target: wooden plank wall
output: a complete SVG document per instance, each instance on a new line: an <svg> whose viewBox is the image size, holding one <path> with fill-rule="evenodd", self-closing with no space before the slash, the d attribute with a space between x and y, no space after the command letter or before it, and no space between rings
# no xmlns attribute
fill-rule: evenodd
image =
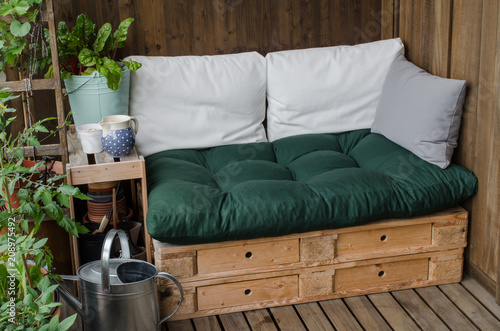
<svg viewBox="0 0 500 331"><path fill-rule="evenodd" d="M495 290L500 276L499 272L500 244L499 240L500 208L500 36L500 5L498 0L394 0L384 3L382 17L388 20L383 26L393 23L394 29L384 29L382 38L400 36L405 44L407 57L416 64L430 72L440 76L466 80L468 88L458 149L455 153L454 160L475 172L479 179L479 193L464 205L470 213L469 246L466 253L469 271L491 290ZM394 16L385 15L391 8ZM499 290L496 297L500 298Z"/></svg>
<svg viewBox="0 0 500 331"><path fill-rule="evenodd" d="M123 51L123 55L206 55L232 53L256 50L263 54L277 50L359 43L380 39L380 18L381 0L167 0L119 0L82 0L76 1L54 0L56 21L66 20L71 26L79 13L85 13L100 25L108 21L116 27L120 21L128 17L134 17L135 21L131 28L130 42Z"/></svg>

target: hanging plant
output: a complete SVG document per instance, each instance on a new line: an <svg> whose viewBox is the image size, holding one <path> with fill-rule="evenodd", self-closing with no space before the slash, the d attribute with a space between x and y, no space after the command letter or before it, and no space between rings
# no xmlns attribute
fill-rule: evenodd
<svg viewBox="0 0 500 331"><path fill-rule="evenodd" d="M3 19L0 22L0 72L4 71L8 65L13 68L24 70L24 68L19 68L23 58L26 55L24 51L28 43L26 38L32 28L32 24L36 22L42 0L5 0L0 2L0 17Z"/></svg>

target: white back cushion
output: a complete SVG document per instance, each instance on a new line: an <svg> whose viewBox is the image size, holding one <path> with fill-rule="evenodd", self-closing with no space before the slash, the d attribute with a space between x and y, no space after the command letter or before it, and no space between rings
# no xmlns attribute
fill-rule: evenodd
<svg viewBox="0 0 500 331"><path fill-rule="evenodd" d="M140 154L147 156L165 150L191 148L204 148L232 144L266 141L265 131L262 123L265 117L266 75L266 59L256 52L239 54L207 56L156 57L138 56L128 57L142 63L142 68L131 74L130 115L139 119L140 127L136 139L136 145Z"/></svg>
<svg viewBox="0 0 500 331"><path fill-rule="evenodd" d="M398 38L351 46L340 46L276 52L266 54L267 63L268 85L267 95L268 105L267 133L270 141L293 135L313 133L336 133L371 127L384 82L391 64L396 57L404 51L402 41Z"/></svg>

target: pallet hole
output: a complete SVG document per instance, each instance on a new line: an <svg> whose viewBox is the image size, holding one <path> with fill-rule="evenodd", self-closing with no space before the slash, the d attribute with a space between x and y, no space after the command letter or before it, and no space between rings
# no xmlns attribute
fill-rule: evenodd
<svg viewBox="0 0 500 331"><path fill-rule="evenodd" d="M378 274L379 277L381 277L385 276L385 272L384 271L380 271Z"/></svg>
<svg viewBox="0 0 500 331"><path fill-rule="evenodd" d="M253 253L251 252L247 252L245 255L246 258L251 258L253 255Z"/></svg>
<svg viewBox="0 0 500 331"><path fill-rule="evenodd" d="M381 241L385 242L387 240L387 236L386 235L382 235L380 239Z"/></svg>
<svg viewBox="0 0 500 331"><path fill-rule="evenodd" d="M253 292L249 289L247 289L244 291L245 295L249 295Z"/></svg>

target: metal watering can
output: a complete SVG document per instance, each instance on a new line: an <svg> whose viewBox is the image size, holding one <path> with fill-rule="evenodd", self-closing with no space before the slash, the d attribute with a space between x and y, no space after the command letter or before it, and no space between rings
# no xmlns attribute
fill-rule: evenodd
<svg viewBox="0 0 500 331"><path fill-rule="evenodd" d="M181 305L183 298L182 286L174 276L164 272L158 272L155 266L145 261L130 259L130 252L127 237L123 230L111 229L106 236L101 255L101 260L87 263L78 269L78 276L62 276L63 279L80 281L81 302L63 287L59 286L56 290L78 314L82 316L85 330L160 330L160 325L175 313ZM165 278L174 282L180 292L180 303L173 312L160 319L158 293L156 279L158 277ZM118 235L122 251L122 258L110 259L112 244L116 235Z"/></svg>

